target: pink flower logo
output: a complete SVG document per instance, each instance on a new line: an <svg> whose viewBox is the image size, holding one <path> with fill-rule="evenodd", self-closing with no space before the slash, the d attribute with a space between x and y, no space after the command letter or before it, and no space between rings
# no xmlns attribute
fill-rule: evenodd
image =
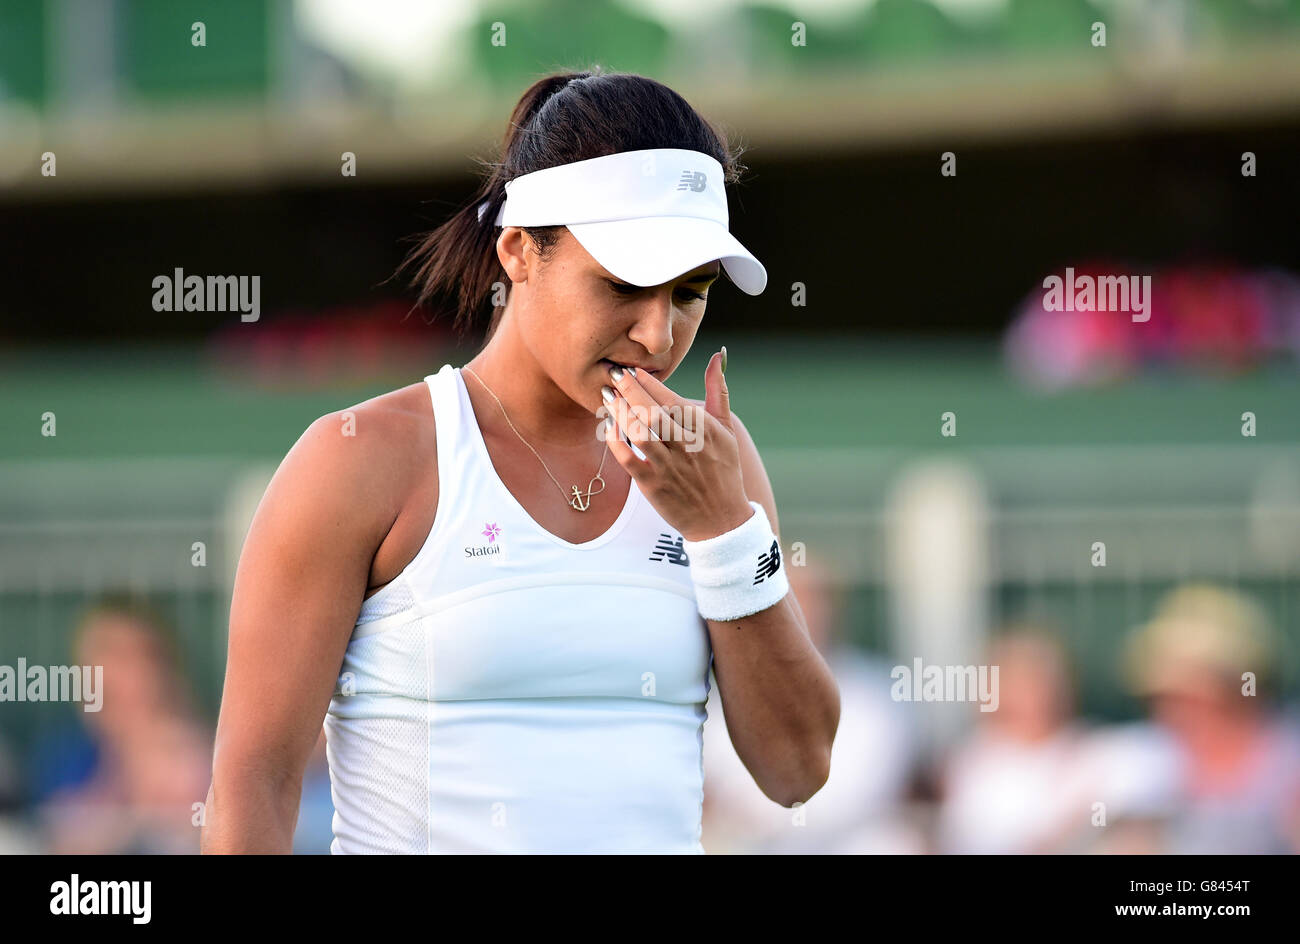
<svg viewBox="0 0 1300 944"><path fill-rule="evenodd" d="M487 537L490 543L494 543L497 536L501 533L501 529L495 523L489 524L485 524L485 529L482 533Z"/></svg>

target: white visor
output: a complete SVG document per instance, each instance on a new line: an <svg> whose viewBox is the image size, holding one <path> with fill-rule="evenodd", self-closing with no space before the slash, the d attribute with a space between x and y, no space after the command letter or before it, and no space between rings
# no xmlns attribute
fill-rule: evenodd
<svg viewBox="0 0 1300 944"><path fill-rule="evenodd" d="M613 275L638 287L663 284L707 262L719 259L729 278L744 292L753 296L763 292L768 278L764 267L728 230L728 212L722 165L714 158L695 150L669 148L629 151L561 165L520 176L505 184L506 198L495 220L495 226L541 226L566 225L585 250ZM477 208L481 220L487 208L486 201Z"/></svg>

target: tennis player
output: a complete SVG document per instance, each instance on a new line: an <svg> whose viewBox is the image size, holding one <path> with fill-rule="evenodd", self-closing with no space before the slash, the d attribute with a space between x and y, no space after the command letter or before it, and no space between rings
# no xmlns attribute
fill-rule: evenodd
<svg viewBox="0 0 1300 944"><path fill-rule="evenodd" d="M697 338L710 285L723 273L750 296L766 287L766 269L729 232L725 187L741 170L723 137L674 91L643 76L596 71L548 76L529 89L514 110L500 161L470 205L427 236L414 254L423 301L445 290L457 298L459 329L492 302L488 341L469 363L315 421L285 457L256 512L239 561L231 613L228 662L203 839L204 852L290 851L306 761L324 723L334 805L334 853L701 853L702 731L712 666L735 748L762 792L784 807L807 800L825 783L839 714L839 693L789 588L771 487L751 437L728 405L725 348L708 360L705 401L682 399L666 383Z"/></svg>

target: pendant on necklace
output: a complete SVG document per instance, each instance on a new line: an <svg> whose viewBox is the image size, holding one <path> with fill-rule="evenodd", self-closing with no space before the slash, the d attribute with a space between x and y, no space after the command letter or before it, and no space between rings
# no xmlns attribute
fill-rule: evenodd
<svg viewBox="0 0 1300 944"><path fill-rule="evenodd" d="M571 506L580 511L586 511L590 504L590 499L592 495L600 493L604 488L605 484L602 476L599 473L590 480L585 494L580 492L576 484L572 486L573 498L569 502ZM596 481L600 481L602 487L593 492L591 487Z"/></svg>

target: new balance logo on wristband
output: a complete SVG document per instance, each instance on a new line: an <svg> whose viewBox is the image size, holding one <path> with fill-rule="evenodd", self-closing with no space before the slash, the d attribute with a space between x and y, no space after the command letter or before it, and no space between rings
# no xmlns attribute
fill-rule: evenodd
<svg viewBox="0 0 1300 944"><path fill-rule="evenodd" d="M696 542L684 541L683 548L691 553L690 577L695 593L698 612L704 619L717 622L734 621L759 612L775 604L789 592L789 584L778 541L762 505L750 499L754 513L747 521L726 534ZM756 559L758 563L757 570L751 570Z"/></svg>
<svg viewBox="0 0 1300 944"><path fill-rule="evenodd" d="M689 565L689 558L683 547L683 540L679 535L674 542L672 536L666 533L661 533L658 541L649 558L651 561L667 560L671 563L685 566Z"/></svg>
<svg viewBox="0 0 1300 944"><path fill-rule="evenodd" d="M767 553L759 555L757 572L753 583L757 584L776 574L780 567L781 557L778 541L774 540Z"/></svg>

